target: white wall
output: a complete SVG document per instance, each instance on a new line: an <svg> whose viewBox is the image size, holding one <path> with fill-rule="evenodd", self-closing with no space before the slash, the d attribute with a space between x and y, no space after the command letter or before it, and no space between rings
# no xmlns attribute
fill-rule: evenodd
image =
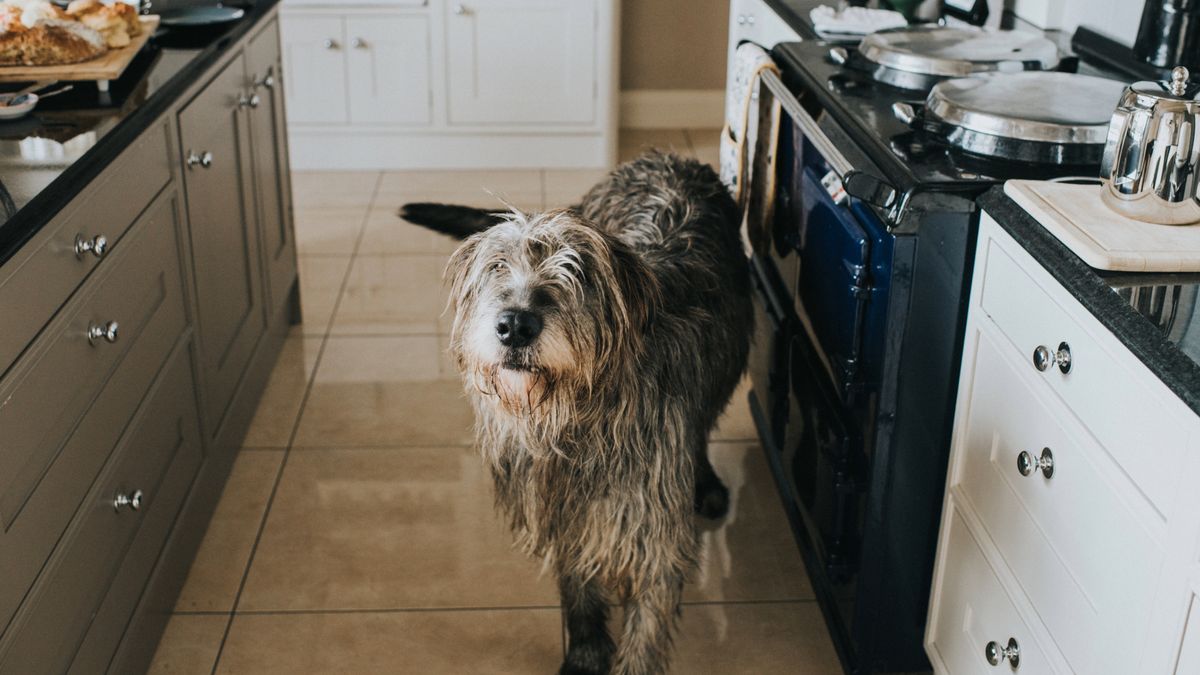
<svg viewBox="0 0 1200 675"><path fill-rule="evenodd" d="M1054 28L1072 31L1081 24L1105 34L1130 46L1136 37L1144 0L1014 0L1012 8L1017 15L1030 22L1043 28Z"/></svg>

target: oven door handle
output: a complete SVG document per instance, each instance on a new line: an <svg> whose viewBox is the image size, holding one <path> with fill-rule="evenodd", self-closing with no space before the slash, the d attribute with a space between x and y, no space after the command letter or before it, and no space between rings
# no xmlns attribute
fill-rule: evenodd
<svg viewBox="0 0 1200 675"><path fill-rule="evenodd" d="M766 70L761 73L761 79L803 134L816 148L840 179L846 193L867 203L883 208L891 208L897 197L897 190L884 180L855 169L830 139L821 130L816 120L808 113L775 72Z"/></svg>

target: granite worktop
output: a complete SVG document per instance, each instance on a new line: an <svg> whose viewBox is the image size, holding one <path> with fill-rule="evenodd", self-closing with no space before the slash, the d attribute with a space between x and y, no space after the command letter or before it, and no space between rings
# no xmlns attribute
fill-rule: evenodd
<svg viewBox="0 0 1200 675"><path fill-rule="evenodd" d="M146 45L119 79L112 81L106 93L90 82L75 82L71 91L43 100L30 115L18 120L0 122L0 265L7 261L36 233L183 94L201 76L278 4L278 0L262 0L248 7L244 18L220 36L195 38L160 30ZM23 85L4 85L2 90L16 90Z"/></svg>
<svg viewBox="0 0 1200 675"><path fill-rule="evenodd" d="M978 199L980 207L1015 239L1070 293L1181 399L1196 413L1200 415L1200 274L1145 274L1104 272L1090 267L1041 225L997 186Z"/></svg>

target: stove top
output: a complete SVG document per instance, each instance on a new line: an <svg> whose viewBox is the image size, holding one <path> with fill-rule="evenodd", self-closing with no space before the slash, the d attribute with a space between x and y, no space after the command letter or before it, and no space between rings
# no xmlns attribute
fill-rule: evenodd
<svg viewBox="0 0 1200 675"><path fill-rule="evenodd" d="M902 102L920 106L925 102L925 92L897 88L874 80L868 72L835 64L828 56L833 44L819 40L808 40L804 42L780 44L772 52L783 72L783 80L822 127L839 130L874 164L882 179L888 182L902 195L909 197L923 193L956 193L972 198L996 183L1015 178L1040 179L1069 176L1094 177L1099 173L1098 164L1078 164L1042 165L1019 161L994 159L970 154L924 130L914 130L895 116L893 104ZM1080 61L1077 72L1124 82L1127 78Z"/></svg>

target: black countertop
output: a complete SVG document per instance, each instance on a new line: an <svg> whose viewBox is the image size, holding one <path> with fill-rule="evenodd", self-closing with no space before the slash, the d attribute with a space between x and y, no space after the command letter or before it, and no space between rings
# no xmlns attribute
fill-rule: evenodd
<svg viewBox="0 0 1200 675"><path fill-rule="evenodd" d="M1117 274L1098 271L1085 263L1003 192L1002 186L997 186L979 198L979 205L1019 243L1069 292L1196 413L1200 413L1200 275L1172 274ZM1165 296L1168 309L1164 312L1152 312L1153 320L1134 307L1130 300L1131 293L1138 290L1157 290L1160 297Z"/></svg>
<svg viewBox="0 0 1200 675"><path fill-rule="evenodd" d="M108 94L100 92L94 83L74 83L73 91L42 101L30 116L15 121L0 121L0 265L6 262L42 227L179 98L231 46L256 27L260 19L273 9L279 0L262 0L247 10L244 18L225 33L198 46L182 37L160 31L135 58L121 78L112 82Z"/></svg>

